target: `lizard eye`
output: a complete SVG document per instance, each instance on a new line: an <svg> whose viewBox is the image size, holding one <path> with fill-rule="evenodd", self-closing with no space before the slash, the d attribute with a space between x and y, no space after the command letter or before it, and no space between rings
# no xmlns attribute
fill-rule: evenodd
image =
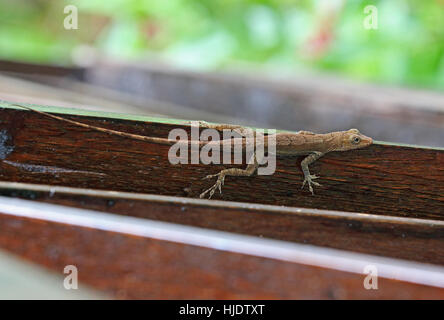
<svg viewBox="0 0 444 320"><path fill-rule="evenodd" d="M361 140L360 137L356 136L355 135L352 139L352 143L355 144L359 144Z"/></svg>

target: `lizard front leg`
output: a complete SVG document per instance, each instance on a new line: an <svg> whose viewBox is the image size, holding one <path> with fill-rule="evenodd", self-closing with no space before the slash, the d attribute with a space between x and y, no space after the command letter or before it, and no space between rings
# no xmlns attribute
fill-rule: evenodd
<svg viewBox="0 0 444 320"><path fill-rule="evenodd" d="M304 179L302 187L303 188L307 182L309 190L314 196L314 193L312 185L318 186L322 186L318 183L313 181L315 179L319 178L319 177L315 175L311 175L308 166L313 163L325 154L321 152L312 152L301 162L302 170L304 174Z"/></svg>
<svg viewBox="0 0 444 320"><path fill-rule="evenodd" d="M257 169L259 165L255 154L252 155L254 163L248 164L247 168L243 169L233 168L225 169L216 174L206 176L204 179L208 179L217 176L218 178L215 184L210 188L200 194L200 198L204 198L209 191L209 200L212 197L216 189L219 189L219 192L222 193L221 189L224 184L224 180L226 176L250 176L254 174Z"/></svg>

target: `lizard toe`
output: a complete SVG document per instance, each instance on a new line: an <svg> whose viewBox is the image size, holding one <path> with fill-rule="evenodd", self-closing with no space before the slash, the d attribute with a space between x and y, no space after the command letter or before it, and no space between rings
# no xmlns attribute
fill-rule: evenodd
<svg viewBox="0 0 444 320"><path fill-rule="evenodd" d="M211 174L213 175L208 175L201 179L204 180L209 179L219 175L220 174Z"/></svg>
<svg viewBox="0 0 444 320"><path fill-rule="evenodd" d="M317 182L313 181L315 179L319 178L319 176L313 175L307 175L304 180L301 188L302 190L307 183L308 187L308 188L310 192L311 192L313 196L314 194L313 186L320 186L322 185Z"/></svg>

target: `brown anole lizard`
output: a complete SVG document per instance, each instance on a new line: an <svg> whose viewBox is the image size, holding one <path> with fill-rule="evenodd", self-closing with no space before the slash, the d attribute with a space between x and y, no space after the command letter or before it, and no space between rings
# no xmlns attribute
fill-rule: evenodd
<svg viewBox="0 0 444 320"><path fill-rule="evenodd" d="M356 129L351 129L346 131L341 131L324 134L317 134L307 131L300 131L296 133L286 132L278 133L271 135L263 136L261 140L264 147L268 147L268 141L274 141L276 149L275 156L289 156L306 155L301 164L304 177L302 188L307 184L310 191L314 195L313 186L320 186L318 182L312 181L320 177L310 174L309 165L313 163L328 152L339 151L347 151L367 147L373 143L373 139L362 134ZM55 119L93 130L128 138L140 140L158 144L171 145L179 143L184 143L188 145L197 144L199 147L210 144L220 144L225 140L213 141L202 141L190 140L181 142L176 140L132 134L104 128L94 126L71 120L21 105L14 104L14 105L46 116ZM250 176L254 174L258 168L260 160L254 152L246 169L232 168L222 170L216 174L206 176L204 179L217 177L216 183L210 188L200 194L201 199L208 193L210 199L218 188L221 194L225 176ZM248 129L243 126L223 124L215 125L200 121L198 125L203 125L203 127L219 130L229 129L237 132L242 135ZM252 141L242 137L229 139L231 143L241 143L244 150L248 143L256 143L256 135Z"/></svg>

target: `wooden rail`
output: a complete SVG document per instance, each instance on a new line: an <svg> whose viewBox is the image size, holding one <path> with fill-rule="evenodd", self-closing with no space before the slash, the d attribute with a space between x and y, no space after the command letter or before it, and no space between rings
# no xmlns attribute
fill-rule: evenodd
<svg viewBox="0 0 444 320"><path fill-rule="evenodd" d="M189 298L292 299L371 299L444 299L444 268L396 260L265 239L261 239L147 220L24 200L0 197L0 247L59 272L67 265L75 265L78 269L79 280L117 298ZM370 265L375 267L379 276L376 290L365 290L363 269Z"/></svg>
<svg viewBox="0 0 444 320"><path fill-rule="evenodd" d="M168 147L87 130L27 111L9 108L5 102L0 110L1 118L0 179L4 181L20 182L144 193L195 198L214 181L202 180L205 175L215 173L231 165L171 165L167 159ZM231 201L354 212L403 217L443 220L444 149L377 143L368 148L351 152L331 153L317 161L311 168L312 172L321 176L320 182L324 186L316 188L316 195L312 196L307 190L301 190L302 176L298 158L279 158L274 176L237 177L227 177L222 196L218 194L213 198ZM137 117L124 119L108 114L88 112L86 116L66 114L73 111L51 108L52 112L63 113L68 118L95 125L148 136L167 137L170 130L174 128L190 129L184 122L165 119L161 121L151 118Z"/></svg>
<svg viewBox="0 0 444 320"><path fill-rule="evenodd" d="M312 209L276 206L209 200L99 190L6 182L0 182L0 195L105 212L122 215L173 223L254 236L320 246L440 265L444 265L444 221L373 215Z"/></svg>

